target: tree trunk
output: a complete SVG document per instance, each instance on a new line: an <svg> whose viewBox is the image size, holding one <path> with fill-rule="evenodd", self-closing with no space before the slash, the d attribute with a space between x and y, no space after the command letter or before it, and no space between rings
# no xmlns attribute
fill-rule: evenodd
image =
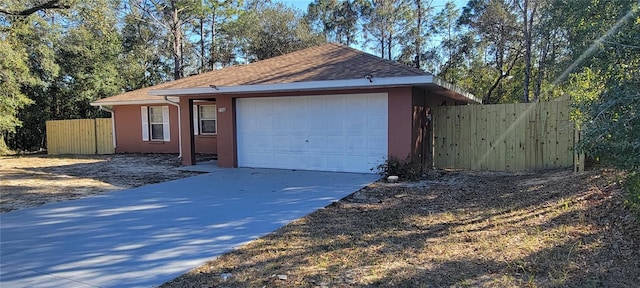
<svg viewBox="0 0 640 288"><path fill-rule="evenodd" d="M422 0L416 0L417 8L418 12L417 19L417 30L415 42L416 53L415 58L415 64L418 69L421 67L420 59L421 49L421 36L422 14Z"/></svg>
<svg viewBox="0 0 640 288"><path fill-rule="evenodd" d="M531 76L532 64L531 66L532 42L532 35L534 16L537 8L535 3L529 14L529 0L524 0L523 11L523 34L525 42L525 53L524 57L525 63L524 79L523 84L523 103L529 103L529 88Z"/></svg>
<svg viewBox="0 0 640 288"><path fill-rule="evenodd" d="M182 22L179 16L179 11L175 1L171 1L172 9L171 13L172 19L172 26L171 24L173 39L173 47L174 69L174 81L182 78L183 74L183 70L182 63L183 59L182 54Z"/></svg>
<svg viewBox="0 0 640 288"><path fill-rule="evenodd" d="M392 53L391 49L392 45L392 37L391 33L389 33L387 45L388 55L388 59L391 60L392 60Z"/></svg>
<svg viewBox="0 0 640 288"><path fill-rule="evenodd" d="M540 98L542 82L543 80L546 67L546 61L549 46L549 42L543 37L542 41L539 61L538 66L538 72L534 91L534 95L533 102L538 102Z"/></svg>
<svg viewBox="0 0 640 288"><path fill-rule="evenodd" d="M210 57L209 61L211 70L215 70L217 67L216 68L216 63L219 59L218 58L216 46L216 38L217 34L216 23L216 12L215 8L213 9L211 17L212 17L211 24L211 38L210 53Z"/></svg>
<svg viewBox="0 0 640 288"><path fill-rule="evenodd" d="M4 137L4 132L0 132L0 155L8 155L12 154L12 152L8 147L5 142Z"/></svg>
<svg viewBox="0 0 640 288"><path fill-rule="evenodd" d="M381 58L384 58L385 56L385 45L386 37L384 32L384 28L381 24L380 28L381 36L380 40L381 50Z"/></svg>
<svg viewBox="0 0 640 288"><path fill-rule="evenodd" d="M206 69L206 64L205 47L205 43L204 22L204 18L202 15L199 19L200 23L199 23L200 43L200 51L201 55L200 56L200 73L203 73Z"/></svg>
<svg viewBox="0 0 640 288"><path fill-rule="evenodd" d="M447 61L451 61L453 52L452 51L452 26L450 21L448 21L447 26L447 46L448 58L449 60Z"/></svg>

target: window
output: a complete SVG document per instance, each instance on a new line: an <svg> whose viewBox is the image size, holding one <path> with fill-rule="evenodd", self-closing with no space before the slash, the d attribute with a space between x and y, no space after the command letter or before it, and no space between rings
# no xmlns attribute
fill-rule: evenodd
<svg viewBox="0 0 640 288"><path fill-rule="evenodd" d="M169 118L169 111L168 106L141 106L142 126L142 135L143 141L170 141Z"/></svg>
<svg viewBox="0 0 640 288"><path fill-rule="evenodd" d="M215 135L217 132L217 118L216 114L217 110L216 105L194 105L194 134L196 135L200 134L207 135Z"/></svg>

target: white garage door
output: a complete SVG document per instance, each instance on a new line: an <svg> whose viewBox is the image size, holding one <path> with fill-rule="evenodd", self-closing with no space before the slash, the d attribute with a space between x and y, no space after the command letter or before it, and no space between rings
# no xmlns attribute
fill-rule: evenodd
<svg viewBox="0 0 640 288"><path fill-rule="evenodd" d="M236 101L238 166L243 167L292 169L349 172L376 173L375 167L384 161L388 153L388 102L386 93L371 94L312 96L249 98L241 98Z"/></svg>

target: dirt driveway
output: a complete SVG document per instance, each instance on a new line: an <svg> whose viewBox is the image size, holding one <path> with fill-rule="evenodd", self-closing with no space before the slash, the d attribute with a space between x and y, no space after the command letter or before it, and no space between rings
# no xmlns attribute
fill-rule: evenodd
<svg viewBox="0 0 640 288"><path fill-rule="evenodd" d="M38 206L53 202L79 198L156 183L178 179L199 174L195 172L188 172L175 170L180 164L176 154L118 154L114 155L39 155L17 156L0 156L0 213Z"/></svg>

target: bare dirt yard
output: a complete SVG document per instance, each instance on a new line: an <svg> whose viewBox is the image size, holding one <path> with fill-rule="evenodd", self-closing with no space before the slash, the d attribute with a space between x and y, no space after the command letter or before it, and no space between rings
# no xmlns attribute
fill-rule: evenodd
<svg viewBox="0 0 640 288"><path fill-rule="evenodd" d="M0 156L0 213L38 206L48 203L80 198L88 196L136 187L148 184L163 182L195 175L199 173L174 170L180 165L177 154L117 154L115 155L32 155L12 156Z"/></svg>
<svg viewBox="0 0 640 288"><path fill-rule="evenodd" d="M526 173L452 172L434 171L425 181L394 184L377 182L327 207L298 220L268 235L209 262L167 283L161 287L480 287L634 287L640 282L640 221L624 204L619 172L596 170L577 174L567 170ZM179 164L176 154L125 154L121 155L70 156L39 155L0 157L0 212L5 212L191 176L198 173L174 170Z"/></svg>
<svg viewBox="0 0 640 288"><path fill-rule="evenodd" d="M636 287L640 281L640 223L634 214L625 208L617 173L604 170L575 174L570 171L553 171L534 173L488 173L436 172L423 182L394 184L376 183L344 199L294 222L273 233L217 258L167 283L161 287Z"/></svg>

